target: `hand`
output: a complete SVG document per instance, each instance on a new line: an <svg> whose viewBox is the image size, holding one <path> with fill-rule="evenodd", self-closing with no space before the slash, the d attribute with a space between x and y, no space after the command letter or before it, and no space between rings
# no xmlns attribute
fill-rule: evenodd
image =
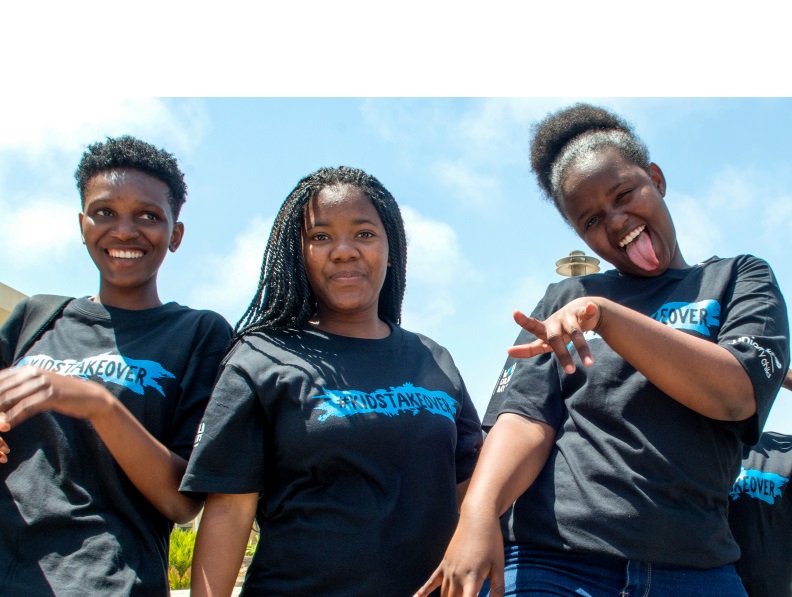
<svg viewBox="0 0 792 597"><path fill-rule="evenodd" d="M114 398L108 391L99 384L77 378L63 376L30 366L24 366L0 370L0 432L7 431L36 414L46 410L50 410L76 418L90 419L107 411Z"/></svg>
<svg viewBox="0 0 792 597"><path fill-rule="evenodd" d="M499 521L497 516L476 515L462 517L441 563L423 587L416 592L414 597L427 597L436 587L441 587L441 597L475 597L479 592L485 579L490 578L490 594L495 597L504 595L504 547Z"/></svg>
<svg viewBox="0 0 792 597"><path fill-rule="evenodd" d="M4 439L0 436L0 465L8 462L7 454L11 451Z"/></svg>
<svg viewBox="0 0 792 597"><path fill-rule="evenodd" d="M510 347L507 352L511 356L517 358L528 358L549 352L554 352L566 373L571 374L577 369L566 345L571 341L575 347L584 365L589 368L594 362L590 349L582 333L597 328L602 318L602 308L591 298L582 297L572 301L554 313L544 321L529 317L518 311L514 311L514 319L517 324L538 338L531 343Z"/></svg>

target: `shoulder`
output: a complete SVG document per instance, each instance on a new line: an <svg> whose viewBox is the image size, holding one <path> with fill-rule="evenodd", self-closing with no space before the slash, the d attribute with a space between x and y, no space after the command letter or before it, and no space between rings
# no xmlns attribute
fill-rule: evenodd
<svg viewBox="0 0 792 597"><path fill-rule="evenodd" d="M165 310L162 315L167 316L167 324L174 336L185 340L191 337L193 346L202 346L204 351L208 352L221 351L225 352L230 345L233 333L231 326L225 318L216 311L195 309L174 303L170 303L164 306Z"/></svg>
<svg viewBox="0 0 792 597"><path fill-rule="evenodd" d="M402 345L405 350L427 350L432 356L436 362L442 365L448 365L456 369L451 353L446 347L425 335L420 333L410 331L394 325L394 329L401 333L403 338Z"/></svg>
<svg viewBox="0 0 792 597"><path fill-rule="evenodd" d="M749 254L742 254L727 258L713 257L698 264L701 267L707 269L727 269L732 270L738 274L763 274L775 278L771 267L767 261L759 257Z"/></svg>

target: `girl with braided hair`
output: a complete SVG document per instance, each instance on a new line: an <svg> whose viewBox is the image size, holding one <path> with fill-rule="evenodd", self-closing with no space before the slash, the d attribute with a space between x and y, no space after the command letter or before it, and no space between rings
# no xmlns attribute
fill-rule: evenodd
<svg viewBox="0 0 792 597"><path fill-rule="evenodd" d="M547 116L536 128L532 144L532 166L540 185L565 220L596 254L616 267L613 271L566 279L550 286L530 317L517 310L513 318L522 328L484 417L484 426L490 430L461 510L459 524L440 567L417 595L422 597L439 585L444 596L481 595L656 596L713 596L746 595L733 566L740 553L727 524L727 498L738 469L742 442L755 444L789 365L788 323L784 301L769 265L750 254L689 265L683 258L665 199L666 181L661 169L650 161L645 146L622 119L598 107L580 104Z"/></svg>
<svg viewBox="0 0 792 597"><path fill-rule="evenodd" d="M300 181L280 208L265 251L258 290L236 329L236 342L223 367L205 415L181 489L189 495L207 497L192 568L192 595L230 595L255 515L261 535L242 590L243 595L403 596L413 593L438 564L455 527L460 497L472 472L481 442L480 420L448 351L427 338L400 328L406 269L406 238L398 204L377 179L356 168L323 168Z"/></svg>

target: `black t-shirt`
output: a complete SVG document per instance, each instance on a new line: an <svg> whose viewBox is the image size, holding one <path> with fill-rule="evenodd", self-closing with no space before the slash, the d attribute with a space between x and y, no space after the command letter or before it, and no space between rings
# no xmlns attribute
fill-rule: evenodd
<svg viewBox="0 0 792 597"><path fill-rule="evenodd" d="M166 572L168 541L171 525L135 488L87 421L44 411L3 434L11 449L8 463L0 466L0 591L3 595L48 596L165 596L169 592ZM125 405L153 436L178 455L189 458L195 433L231 337L230 325L219 315L210 311L198 311L173 303L138 312L102 306L87 299L75 299L17 364L31 364L66 375L101 383ZM17 339L11 336L26 307L21 303L0 331L1 366L9 366Z"/></svg>
<svg viewBox="0 0 792 597"><path fill-rule="evenodd" d="M735 564L749 597L789 597L792 593L790 586L792 582L792 490L788 482L792 474L792 436L766 431L754 448L746 448L740 472L732 487L729 503L729 523L735 538L741 549L741 557Z"/></svg>
<svg viewBox="0 0 792 597"><path fill-rule="evenodd" d="M257 515L262 534L242 592L249 595L406 596L419 589L440 561L457 522L456 485L471 476L481 442L480 420L448 351L426 338L392 325L390 336L377 341L332 335L313 329L249 334L229 353L210 401L181 490L200 493L261 493Z"/></svg>
<svg viewBox="0 0 792 597"><path fill-rule="evenodd" d="M510 542L680 566L709 568L735 561L740 553L726 523L728 491L738 471L741 442L755 443L789 364L788 324L785 304L769 265L753 256L729 259L714 258L685 270L669 270L659 277L639 278L620 275L615 271L568 279L550 286L533 314L541 321L578 296L603 296L689 334L718 343L732 353L745 369L754 387L758 414L740 423L721 422L702 416L666 395L609 347L596 332L585 333L596 363L590 369L583 366L570 345L578 366L574 375L564 374L552 352L529 359L509 359L495 389L485 417L485 426L493 425L499 412L514 412L546 423L558 430L555 445L541 475L502 518L505 538ZM533 340L533 336L523 331L517 340L518 345Z"/></svg>

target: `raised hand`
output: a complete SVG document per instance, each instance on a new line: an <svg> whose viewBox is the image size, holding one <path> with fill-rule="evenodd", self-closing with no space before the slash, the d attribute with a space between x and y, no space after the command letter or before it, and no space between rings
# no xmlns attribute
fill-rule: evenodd
<svg viewBox="0 0 792 597"><path fill-rule="evenodd" d="M97 383L76 378L63 376L30 366L24 366L0 370L0 432L8 430L42 411L50 410L73 417L89 419L109 410L110 405L115 399L106 389Z"/></svg>
<svg viewBox="0 0 792 597"><path fill-rule="evenodd" d="M515 358L527 358L554 351L566 373L573 373L576 367L567 347L570 342L574 345L583 364L588 367L593 366L594 360L583 333L596 328L600 323L602 311L594 297L581 297L570 302L543 321L527 316L519 311L514 311L514 319L517 324L538 338L531 343L510 347L507 352Z"/></svg>

